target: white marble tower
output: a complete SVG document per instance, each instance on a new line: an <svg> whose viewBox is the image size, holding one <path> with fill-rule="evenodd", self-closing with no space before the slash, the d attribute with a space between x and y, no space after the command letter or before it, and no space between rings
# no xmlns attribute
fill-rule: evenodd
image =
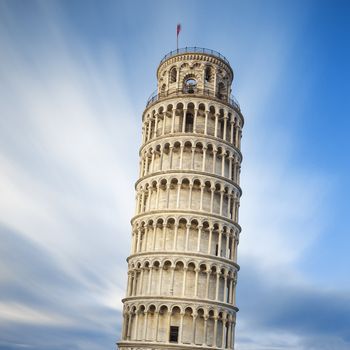
<svg viewBox="0 0 350 350"><path fill-rule="evenodd" d="M132 245L131 254L128 258L128 283L126 297L124 298L122 340L118 343L119 349L233 349L237 307L235 297L238 266L237 261L237 247L241 229L238 223L238 214L241 191L239 184L240 166L242 158L240 150L241 131L244 121L238 104L231 95L231 84L233 80L233 71L227 59L215 51L199 48L186 48L171 52L162 59L157 71L158 89L150 98L143 114L142 143L140 150L140 172L136 187L136 213L132 220Z"/></svg>

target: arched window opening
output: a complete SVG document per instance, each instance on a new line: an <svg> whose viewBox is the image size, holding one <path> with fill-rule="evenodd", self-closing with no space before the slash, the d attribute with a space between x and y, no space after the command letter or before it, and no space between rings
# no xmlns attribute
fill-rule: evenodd
<svg viewBox="0 0 350 350"><path fill-rule="evenodd" d="M177 81L177 70L175 67L171 69L170 74L170 83L173 83Z"/></svg>
<svg viewBox="0 0 350 350"><path fill-rule="evenodd" d="M218 85L218 89L217 94L218 98L224 100L227 98L227 93L225 85L223 82L220 82Z"/></svg>
<svg viewBox="0 0 350 350"><path fill-rule="evenodd" d="M186 116L185 132L191 132L189 133L193 132L193 128L194 118L192 114L191 113L187 113Z"/></svg>
<svg viewBox="0 0 350 350"><path fill-rule="evenodd" d="M207 67L205 71L205 80L206 82L210 82L212 77L212 72L211 67Z"/></svg>
<svg viewBox="0 0 350 350"><path fill-rule="evenodd" d="M194 78L190 77L192 78L188 78L185 82L185 84L184 89L186 93L194 93L196 89L197 82Z"/></svg>

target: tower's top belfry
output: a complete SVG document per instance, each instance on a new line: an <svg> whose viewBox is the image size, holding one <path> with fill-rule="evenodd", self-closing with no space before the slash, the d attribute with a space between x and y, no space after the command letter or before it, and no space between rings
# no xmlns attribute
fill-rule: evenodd
<svg viewBox="0 0 350 350"><path fill-rule="evenodd" d="M196 95L204 95L209 98L218 99L222 102L230 103L238 111L240 111L239 105L235 99L231 95L231 86L234 76L234 74L228 60L218 52L213 50L195 47L188 47L175 50L170 52L164 56L159 65L157 71L157 89L149 98L147 105L161 98L169 97L170 98L183 93L187 94L192 93Z"/></svg>

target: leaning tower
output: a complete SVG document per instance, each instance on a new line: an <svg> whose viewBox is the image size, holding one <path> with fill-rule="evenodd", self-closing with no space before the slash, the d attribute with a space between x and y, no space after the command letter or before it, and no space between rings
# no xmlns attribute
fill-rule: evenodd
<svg viewBox="0 0 350 350"><path fill-rule="evenodd" d="M123 301L123 318L122 339L118 344L120 349L233 349L237 307L235 297L238 266L237 261L237 248L241 229L238 223L238 214L241 191L239 184L240 166L242 158L240 150L241 132L244 120L238 104L231 94L233 71L227 59L218 52L195 47L176 50L166 55L161 61L157 70L158 89L148 100L142 119L142 144L140 150L140 172L136 186L136 213L132 220L132 243L131 254L128 258L128 277L127 294Z"/></svg>

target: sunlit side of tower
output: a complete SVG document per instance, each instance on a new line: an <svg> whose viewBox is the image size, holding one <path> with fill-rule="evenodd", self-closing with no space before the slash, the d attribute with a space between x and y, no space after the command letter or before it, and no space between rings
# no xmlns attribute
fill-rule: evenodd
<svg viewBox="0 0 350 350"><path fill-rule="evenodd" d="M128 277L127 294L123 301L123 318L122 339L118 344L120 349L187 349L191 348L220 349L233 349L237 307L235 295L237 276L237 248L241 229L237 222L241 192L239 185L240 166L242 159L240 148L241 132L244 121L238 104L231 95L233 71L225 57L215 51L198 48L186 48L171 52L162 59L157 71L158 89L150 98L143 114L142 143L140 150L140 172L136 187L136 213L132 220L132 245L131 254L128 258Z"/></svg>

